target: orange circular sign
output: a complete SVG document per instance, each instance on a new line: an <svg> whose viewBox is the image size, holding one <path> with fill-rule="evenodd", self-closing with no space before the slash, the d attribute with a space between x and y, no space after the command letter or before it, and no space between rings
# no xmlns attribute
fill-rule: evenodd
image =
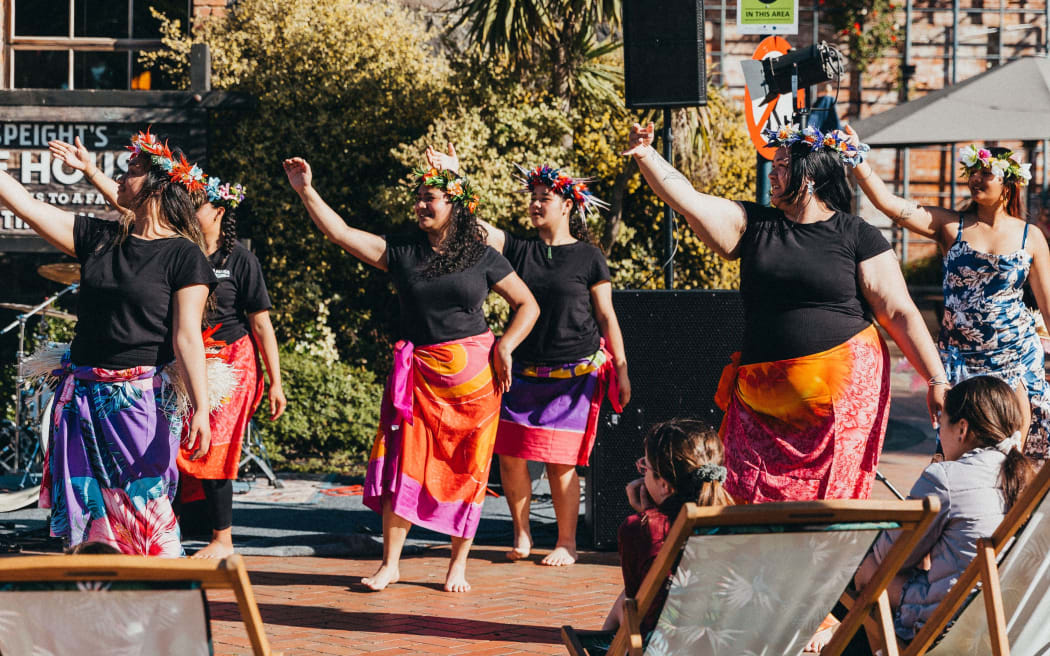
<svg viewBox="0 0 1050 656"><path fill-rule="evenodd" d="M745 114L750 137L760 155L769 160L773 159L776 148L765 146L766 140L762 135L762 130L767 127L773 128L789 120L793 112L791 95L779 95L768 103L760 106L761 99L752 99L749 92L745 86ZM760 60L785 55L792 48L787 40L779 36L771 36L761 40L751 59ZM799 89L800 102L804 97L804 89ZM774 113L778 118L774 122Z"/></svg>

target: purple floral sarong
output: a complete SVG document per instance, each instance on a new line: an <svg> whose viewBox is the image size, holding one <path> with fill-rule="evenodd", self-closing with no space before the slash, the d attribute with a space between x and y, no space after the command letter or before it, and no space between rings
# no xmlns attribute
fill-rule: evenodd
<svg viewBox="0 0 1050 656"><path fill-rule="evenodd" d="M127 554L175 557L183 555L178 524L172 506L178 480L176 462L182 425L175 417L176 395L165 374L150 366L117 371L68 365L61 373L51 420L51 438L46 455L39 507L51 509L51 535L63 538L69 547L88 541L107 543Z"/></svg>

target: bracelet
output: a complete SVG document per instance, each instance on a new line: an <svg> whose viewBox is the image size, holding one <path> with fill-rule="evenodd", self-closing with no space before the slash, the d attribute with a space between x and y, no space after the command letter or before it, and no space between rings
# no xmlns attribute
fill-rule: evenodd
<svg viewBox="0 0 1050 656"><path fill-rule="evenodd" d="M949 383L946 377L934 376L927 381L927 386L931 387L939 385L948 385Z"/></svg>

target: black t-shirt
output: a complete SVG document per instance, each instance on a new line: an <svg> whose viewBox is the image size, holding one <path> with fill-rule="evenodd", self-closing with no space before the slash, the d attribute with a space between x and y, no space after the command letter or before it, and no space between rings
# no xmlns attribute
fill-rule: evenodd
<svg viewBox="0 0 1050 656"><path fill-rule="evenodd" d="M174 291L195 284L215 285L216 280L206 256L197 245L182 237L148 240L129 235L120 246L107 246L118 228L116 222L77 215L74 225L74 249L81 266L81 283L78 302L78 321L71 349L73 364L112 369L121 369L139 366L161 366L175 359L173 345Z"/></svg>
<svg viewBox="0 0 1050 656"><path fill-rule="evenodd" d="M388 269L398 293L400 308L400 337L420 346L445 342L485 333L488 329L482 307L491 287L513 272L512 267L502 255L488 246L478 262L467 269L426 280L419 275L419 267L435 254L424 232L387 237L387 255Z"/></svg>
<svg viewBox="0 0 1050 656"><path fill-rule="evenodd" d="M890 245L878 230L857 216L837 212L826 221L806 224L794 223L782 211L743 201L747 217L747 226L740 245L741 290L745 311L744 343L741 364L780 360L818 353L840 345L871 324L871 313L859 286L858 263L891 249Z"/></svg>
<svg viewBox="0 0 1050 656"><path fill-rule="evenodd" d="M531 332L515 351L514 356L528 362L543 364L562 364L586 357L598 350L600 343L600 333L592 311L590 291L593 286L611 278L604 255L594 245L579 241L566 245L548 246L537 239L521 239L505 232L504 254L532 292L541 308L540 316Z"/></svg>
<svg viewBox="0 0 1050 656"><path fill-rule="evenodd" d="M212 327L222 324L211 337L216 340L232 343L250 332L248 315L259 311L268 310L272 307L265 284L260 264L254 255L237 241L229 257L221 249L208 258L218 281L212 295L213 309L207 313L206 324Z"/></svg>

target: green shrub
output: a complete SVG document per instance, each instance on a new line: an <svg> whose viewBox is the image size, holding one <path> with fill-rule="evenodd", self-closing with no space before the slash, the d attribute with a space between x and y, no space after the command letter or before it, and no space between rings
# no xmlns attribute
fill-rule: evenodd
<svg viewBox="0 0 1050 656"><path fill-rule="evenodd" d="M319 470L336 470L367 459L377 429L383 386L372 371L314 355L281 348L281 370L288 406L284 415L274 423L269 420L268 404L265 399L255 417L256 425L274 465L285 468Z"/></svg>
<svg viewBox="0 0 1050 656"><path fill-rule="evenodd" d="M926 286L941 286L943 277L942 270L942 259L940 255L935 255L924 258L910 260L902 265L902 270L906 281L909 285Z"/></svg>

